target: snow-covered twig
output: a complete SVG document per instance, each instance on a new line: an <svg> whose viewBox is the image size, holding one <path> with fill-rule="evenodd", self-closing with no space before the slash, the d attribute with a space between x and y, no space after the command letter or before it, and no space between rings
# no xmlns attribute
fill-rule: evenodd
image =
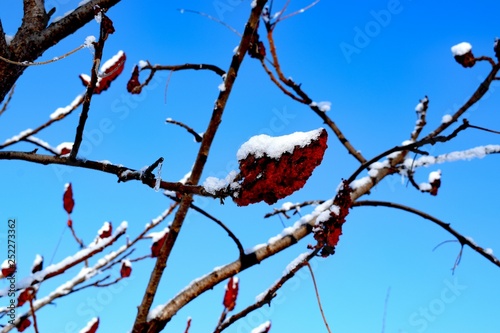
<svg viewBox="0 0 500 333"><path fill-rule="evenodd" d="M468 109L482 98L486 93L488 91L492 81L495 80L496 75L500 70L500 63L496 63L493 67L488 75L479 85L479 86L470 98L452 115L450 121L446 122L442 122L439 127L425 137L424 139L428 139L435 138L445 130L453 123L457 121Z"/></svg>
<svg viewBox="0 0 500 333"><path fill-rule="evenodd" d="M51 265L40 271L33 274L32 275L21 280L16 285L16 290L24 289L36 283L39 283L64 273L69 269L81 263L99 253L114 243L123 235L124 235L127 229L127 225L125 221L117 230L113 236L100 241L94 245L81 250L71 257L66 258L59 263ZM0 296L5 296L8 292L8 288L0 290Z"/></svg>
<svg viewBox="0 0 500 333"><path fill-rule="evenodd" d="M392 154L396 152L401 152L410 151L418 153L422 155L428 155L428 153L424 151L417 149L423 146L429 144L433 145L438 142L445 142L449 141L457 136L460 132L471 126L465 118L462 124L453 131L450 135L446 136L427 137L423 139L416 142L412 142L410 141L400 146L396 146L390 149L383 152L371 159L364 163L348 178L348 182L350 183L355 180L360 173L374 163L378 161L382 158ZM405 156L400 156L401 160Z"/></svg>
<svg viewBox="0 0 500 333"><path fill-rule="evenodd" d="M7 140L2 144L0 144L0 149L2 149L18 142L26 139L51 125L53 123L61 120L73 112L76 108L82 104L84 99L83 95L78 95L72 102L72 103L65 107L59 108L51 114L50 119L45 123L41 125L34 129L28 129L23 131L17 135Z"/></svg>
<svg viewBox="0 0 500 333"><path fill-rule="evenodd" d="M258 296L255 303L248 306L244 309L233 315L228 318L217 327L214 333L219 333L226 329L239 319L243 318L249 314L265 305L269 305L274 297L276 297L276 293L290 279L295 276L295 273L308 264L309 261L316 256L319 250L315 250L305 255L301 255L288 266L281 278L280 278L269 288L264 292Z"/></svg>
<svg viewBox="0 0 500 333"><path fill-rule="evenodd" d="M56 299L63 297L71 293L76 286L90 279L100 272L100 269L118 256L126 250L126 246L122 246L120 249L105 256L99 260L97 262L93 267L88 267L84 268L73 278L61 285L47 296L33 302L33 309L18 317L14 322L14 326L10 325L5 326L0 333L6 333L19 324L21 318L32 315L35 312L46 305L51 303ZM123 234L126 230L126 228L122 228L119 234Z"/></svg>
<svg viewBox="0 0 500 333"><path fill-rule="evenodd" d="M290 205L286 205L286 207L283 207L279 209L275 208L273 212L264 214L264 218L268 218L275 215L279 214L283 214L286 218L290 217L285 213L291 210L293 210L298 211L300 208L311 205L321 204L325 201L323 200L309 200L311 201L307 201L300 203Z"/></svg>

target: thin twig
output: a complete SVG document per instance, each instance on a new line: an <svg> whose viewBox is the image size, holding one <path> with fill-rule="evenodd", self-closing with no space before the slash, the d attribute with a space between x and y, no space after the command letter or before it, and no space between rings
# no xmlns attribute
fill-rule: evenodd
<svg viewBox="0 0 500 333"><path fill-rule="evenodd" d="M206 13L199 11L187 9L177 9L181 14L185 12L197 14L202 16L206 17L211 20L222 25L227 28L240 37L243 35L234 28L228 24Z"/></svg>
<svg viewBox="0 0 500 333"><path fill-rule="evenodd" d="M406 145L401 146L397 146L383 152L371 159L362 164L348 179L349 184L350 183L355 180L358 175L365 169L382 158L391 154L395 152L402 151L411 151L416 152L423 155L428 155L428 153L424 151L418 150L418 148L423 146L429 144L433 145L438 142L445 142L449 141L454 138L462 131L471 126L466 119L463 119L463 123L453 131L450 135L446 136L426 137L416 142Z"/></svg>
<svg viewBox="0 0 500 333"><path fill-rule="evenodd" d="M428 139L436 137L450 126L452 123L457 121L459 117L463 115L469 108L480 100L486 93L489 89L491 83L495 78L500 69L500 63L494 66L486 78L479 85L479 86L469 99L453 114L451 120L445 123L441 123L439 127L429 134L423 139Z"/></svg>
<svg viewBox="0 0 500 333"><path fill-rule="evenodd" d="M156 178L145 177L140 171L120 165L116 165L104 162L89 160L80 160L78 159L73 161L65 157L48 155L36 154L29 152L5 151L0 151L0 160L21 160L46 165L53 164L64 165L88 169L116 175L119 182L124 182L134 180L139 180L144 184L155 189L156 182ZM215 194L207 192L203 186L197 185L187 185L180 182L174 182L160 181L160 189L174 191L183 194L192 194L215 198L223 198L232 195L226 190L222 190L215 193Z"/></svg>
<svg viewBox="0 0 500 333"><path fill-rule="evenodd" d="M70 228L70 229L74 238L79 245L82 250L85 247L83 241L79 238L78 238L74 229L71 223L70 225L67 226Z"/></svg>
<svg viewBox="0 0 500 333"><path fill-rule="evenodd" d="M0 116L5 112L13 96L15 88L15 85L13 85L8 95L7 99L4 103L1 109L0 110Z"/></svg>
<svg viewBox="0 0 500 333"><path fill-rule="evenodd" d="M0 149L2 149L18 142L26 139L30 136L35 135L35 134L51 125L53 123L62 120L70 114L84 102L84 96L78 96L70 105L70 107L67 112L61 114L60 116L51 118L45 123L32 130L26 130L19 134L15 136L15 139L10 139L6 141L2 144L0 144Z"/></svg>
<svg viewBox="0 0 500 333"><path fill-rule="evenodd" d="M476 244L469 238L464 236L451 227L449 223L446 223L424 212L411 207L396 203L382 201L365 200L361 201L357 201L353 203L353 207L370 206L381 206L399 209L405 211L409 212L424 218L433 222L441 227L454 236L459 241L462 246L466 245L478 253L497 266L500 267L500 260ZM455 263L454 267L459 264Z"/></svg>
<svg viewBox="0 0 500 333"><path fill-rule="evenodd" d="M263 218L268 218L277 214L283 214L293 209L297 210L297 208L299 208L310 205L322 204L325 200L309 200L311 201L307 201L300 203L296 204L286 208L274 209L274 211L270 213L266 213Z"/></svg>
<svg viewBox="0 0 500 333"><path fill-rule="evenodd" d="M391 288L390 286L387 290L386 296L384 304L384 309L382 321L382 328L381 333L385 333L386 322L388 305Z"/></svg>
<svg viewBox="0 0 500 333"><path fill-rule="evenodd" d="M109 23L111 21L106 16L103 9L101 12L101 20L99 41L94 44L95 53L91 71L91 78L87 88L83 103L82 112L80 115L79 122L77 127L73 146L69 158L72 160L76 160L79 149L83 139L83 133L90 108L91 100L99 78L98 71L102 58L104 45L109 33L106 26L105 22Z"/></svg>
<svg viewBox="0 0 500 333"><path fill-rule="evenodd" d="M228 318L220 325L216 329L213 333L219 333L226 329L239 319L243 318L252 312L260 308L265 305L270 305L271 301L277 296L277 291L289 280L295 276L296 272L308 264L308 262L318 254L319 250L320 249L316 249L303 258L299 263L288 271L265 292L255 303L250 305L244 309Z"/></svg>
<svg viewBox="0 0 500 333"><path fill-rule="evenodd" d="M491 57L486 56L482 56L474 59L476 61L486 61L488 62L493 66L491 67L495 67L496 63L495 62Z"/></svg>
<svg viewBox="0 0 500 333"><path fill-rule="evenodd" d="M353 157L357 159L360 163L364 163L367 161L360 152L353 147L349 140L345 136L333 120L322 110L318 106L302 89L300 84L296 84L292 79L286 78L282 71L279 61L273 35L273 28L266 25L267 29L267 37L269 44L270 51L272 56L273 62L272 64L280 81L284 84L292 89L298 96L298 97L289 92L280 84L278 82L270 70L266 66L264 61L260 61L264 69L274 83L286 94L295 100L309 106L323 121L326 124L331 128L341 143Z"/></svg>
<svg viewBox="0 0 500 333"><path fill-rule="evenodd" d="M0 60L4 60L3 61L14 65L27 67L30 66L36 66L49 64L61 60L86 47L86 46L87 45L83 44L78 47L58 57L53 57L55 58L46 61L36 62L22 61L24 62L13 61L8 59L1 56L0 55Z"/></svg>
<svg viewBox="0 0 500 333"><path fill-rule="evenodd" d="M325 315L321 304L320 296L318 290L317 285L313 271L309 263L310 262L305 262L305 264L308 268L310 272L312 279L318 304L320 311L322 317L326 328L329 333L332 333L329 326Z"/></svg>
<svg viewBox="0 0 500 333"><path fill-rule="evenodd" d="M315 0L315 1L308 5L290 14L283 16L276 21L276 23L282 21L299 14L303 13L314 6L320 2L320 0Z"/></svg>
<svg viewBox="0 0 500 333"><path fill-rule="evenodd" d="M237 247L239 252L240 257L244 257L245 255L245 251L240 241L232 231L220 220L216 218L209 213L192 203L190 207L191 208L209 219L213 221L222 228L223 228L231 239L233 240ZM180 199L174 196L168 194L164 194L176 202L180 203Z"/></svg>
<svg viewBox="0 0 500 333"><path fill-rule="evenodd" d="M28 289L30 293L32 293L29 297L30 310L31 310L33 321L33 325L35 333L39 333L39 331L36 317L35 310L33 304L33 299L35 296L36 291L35 290L33 287L30 287L26 289Z"/></svg>
<svg viewBox="0 0 500 333"><path fill-rule="evenodd" d="M202 140L202 136L195 131L190 127L183 123L172 119L171 118L167 118L166 121L168 123L174 124L184 128L185 129L191 134L194 136L196 142L201 142Z"/></svg>

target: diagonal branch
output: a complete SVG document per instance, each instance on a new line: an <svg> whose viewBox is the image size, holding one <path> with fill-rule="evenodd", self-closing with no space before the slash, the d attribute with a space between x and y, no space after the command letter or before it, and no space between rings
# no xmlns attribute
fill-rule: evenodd
<svg viewBox="0 0 500 333"><path fill-rule="evenodd" d="M42 31L46 27L48 16L45 11L44 0L23 0L23 11L24 11L22 24L19 31L33 32L33 33Z"/></svg>
<svg viewBox="0 0 500 333"><path fill-rule="evenodd" d="M276 297L277 291L282 288L285 283L289 280L294 277L297 272L302 268L309 265L309 261L317 255L320 249L317 249L304 256L301 255L298 259L302 259L294 265L289 269L287 269L286 273L279 279L268 289L263 293L258 296L256 302L237 313L228 318L221 324L217 327L214 333L219 333L226 329L239 319L243 318L252 312L260 308L265 305L270 305L272 300Z"/></svg>
<svg viewBox="0 0 500 333"><path fill-rule="evenodd" d="M48 155L36 154L32 152L0 151L0 160L22 160L45 165L54 164L70 166L94 170L116 175L119 182L124 182L132 180L139 180L146 185L154 189L157 181L153 177L149 177L143 172L120 165L116 165L105 162L101 162L89 160L71 160L65 157ZM187 185L180 182L172 182L160 181L160 188L177 192L184 194L193 194L210 197L219 198L226 197L230 194L223 191L213 194L207 192L203 186L193 185Z"/></svg>
<svg viewBox="0 0 500 333"><path fill-rule="evenodd" d="M220 92L215 104L209 124L205 133L190 176L186 183L189 185L198 183L207 160L210 149L216 133L221 122L223 113L241 64L250 46L252 38L257 27L262 10L266 0L257 0L253 7L238 48L239 52L233 55L232 61L224 81L225 89ZM184 195L181 200L180 205L170 229L166 240L163 245L150 278L147 288L140 306L137 315L132 332L137 333L147 332L151 333L160 331L166 323L155 321L155 326L150 325L147 321L147 317L150 309L168 259L184 221L187 213L193 200L191 195Z"/></svg>
<svg viewBox="0 0 500 333"><path fill-rule="evenodd" d="M326 112L319 107L302 89L300 84L295 83L292 79L286 78L282 71L277 54L276 48L273 35L274 25L266 25L267 31L267 37L273 61L272 64L280 81L294 91L296 95L292 94L291 92L284 88L274 76L272 72L268 69L263 60L261 60L261 63L273 82L287 95L297 101L309 106L313 112L323 120L323 122L329 126L335 134L343 146L347 149L348 153L358 160L361 164L366 162L366 160L360 152L355 149L336 124L330 117L326 115Z"/></svg>
<svg viewBox="0 0 500 333"><path fill-rule="evenodd" d="M486 93L489 89L491 83L495 78L500 69L500 62L494 66L486 78L479 86L470 98L466 101L464 105L457 110L449 122L443 123L435 130L431 133L427 135L425 139L433 138L437 136L445 130L453 123L457 121L459 117L463 115L469 108L480 100Z"/></svg>
<svg viewBox="0 0 500 333"><path fill-rule="evenodd" d="M243 247L240 241L232 231L220 220L216 218L207 212L196 205L195 204L191 204L190 208L191 208L209 219L213 221L227 232L228 236L233 240L237 247L241 258L245 256L245 252ZM174 196L166 194L169 198L179 203L181 201L175 196Z"/></svg>
<svg viewBox="0 0 500 333"><path fill-rule="evenodd" d="M110 32L108 25L111 21L106 16L103 9L100 13L102 17L100 28L100 36L98 42L93 45L95 50L93 63L91 71L91 78L86 91L84 98L82 109L79 120L72 149L69 157L72 161L76 159L83 137L83 133L90 108L91 100L98 81L99 76L98 72L103 53L105 42Z"/></svg>
<svg viewBox="0 0 500 333"><path fill-rule="evenodd" d="M424 212L411 207L396 203L382 201L364 200L362 201L358 201L353 203L353 207L370 206L380 206L399 209L405 211L409 212L431 221L438 225L447 231L455 237L459 241L462 246L466 245L468 246L491 262L500 268L500 260L484 249L479 246L468 237L464 236L451 227L449 223L446 223Z"/></svg>

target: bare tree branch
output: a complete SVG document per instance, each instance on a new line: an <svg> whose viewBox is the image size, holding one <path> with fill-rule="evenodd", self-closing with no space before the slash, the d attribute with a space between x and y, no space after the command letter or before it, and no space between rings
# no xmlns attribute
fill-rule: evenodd
<svg viewBox="0 0 500 333"><path fill-rule="evenodd" d="M232 231L220 220L216 218L207 212L196 205L192 203L190 207L191 208L209 219L213 221L222 228L223 228L231 239L233 240L237 247L241 258L245 256L245 252L243 247L240 241ZM169 198L177 202L181 202L180 201L177 197L166 194Z"/></svg>
<svg viewBox="0 0 500 333"><path fill-rule="evenodd" d="M21 62L32 62L44 53L48 49L55 45L60 41L77 31L87 23L94 19L94 7L109 8L121 1L119 0L92 0L76 9L66 16L56 22L54 22L44 29L36 32L32 31L33 27L29 24L19 29L9 45L7 54L2 54L0 48L0 55L6 55L10 60ZM2 77L2 85L0 85L0 102L2 102L8 92L16 81L23 73L26 67L10 64L4 66L0 66L0 77ZM35 3L36 7L40 8L41 0L33 0L29 3ZM34 15L41 15L40 10L36 10ZM38 29L40 22L34 25ZM48 21L48 13L44 18Z"/></svg>
<svg viewBox="0 0 500 333"><path fill-rule="evenodd" d="M201 142L202 140L202 136L195 131L190 127L183 123L172 119L171 118L167 118L166 121L168 123L174 124L179 126L185 129L191 134L194 136L196 142Z"/></svg>
<svg viewBox="0 0 500 333"><path fill-rule="evenodd" d="M208 127L204 134L203 139L190 176L186 184L197 184L201 176L203 169L208 158L209 151L219 125L240 66L249 48L252 36L257 28L262 9L267 0L257 0L256 5L253 7L238 48L239 52L233 55L232 61L224 81L225 89L219 93ZM185 217L193 200L191 195L183 195L177 212L169 232L158 257L143 299L139 307L137 316L132 331L133 333L154 332L159 332L166 323L162 321L158 328L147 323L147 317L156 293L159 283L172 249L183 224Z"/></svg>
<svg viewBox="0 0 500 333"><path fill-rule="evenodd" d="M285 273L282 277L275 282L272 286L259 296L256 302L237 313L228 318L220 325L216 329L213 333L217 333L221 332L230 326L239 319L243 318L252 312L265 305L269 305L276 295L277 291L289 280L295 276L295 273L308 264L309 260L315 257L319 251L318 249L313 251L306 256L291 269Z"/></svg>
<svg viewBox="0 0 500 333"><path fill-rule="evenodd" d="M500 260L494 256L490 253L489 253L472 241L472 239L464 236L451 227L449 223L446 223L426 213L408 206L402 205L397 203L381 201L364 200L362 201L357 201L353 203L353 207L370 206L382 206L391 208L395 208L401 210L409 212L424 218L433 222L450 233L459 241L462 246L466 245L468 246L491 262L500 268Z"/></svg>

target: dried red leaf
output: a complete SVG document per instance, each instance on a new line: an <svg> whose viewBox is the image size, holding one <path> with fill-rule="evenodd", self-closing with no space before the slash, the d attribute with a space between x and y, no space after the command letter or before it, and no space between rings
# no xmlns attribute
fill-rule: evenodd
<svg viewBox="0 0 500 333"><path fill-rule="evenodd" d="M342 189L340 189L335 198L334 203L338 209L338 211L330 211L328 219L319 222L314 226L313 231L317 244L314 246L309 245L308 247L312 249L321 249L320 255L324 257L334 254L336 246L342 233L342 227L346 220L346 218L352 205L351 195L352 191L348 183L344 181Z"/></svg>
<svg viewBox="0 0 500 333"><path fill-rule="evenodd" d="M110 237L112 234L112 226L111 222L105 222L101 228L100 230L99 228L98 234L99 238L103 239L106 238Z"/></svg>
<svg viewBox="0 0 500 333"><path fill-rule="evenodd" d="M132 94L140 94L142 89L141 84L139 80L139 69L137 65L136 65L133 70L132 75L127 84L127 91Z"/></svg>
<svg viewBox="0 0 500 333"><path fill-rule="evenodd" d="M158 256L160 253L160 251L168 235L168 232L166 232L163 237L153 242L152 246L151 247L151 256L154 257L158 257Z"/></svg>
<svg viewBox="0 0 500 333"><path fill-rule="evenodd" d="M36 294L33 288L31 287L29 288L23 289L20 293L17 300L18 302L17 306L19 307L24 305L27 302L34 299L36 295Z"/></svg>
<svg viewBox="0 0 500 333"><path fill-rule="evenodd" d="M430 194L434 196L436 196L438 194L438 190L441 185L441 180L439 179L435 179L434 181L430 183L431 187Z"/></svg>
<svg viewBox="0 0 500 333"><path fill-rule="evenodd" d="M80 74L79 77L82 83L85 87L88 87L90 84L90 77L88 75L84 74Z"/></svg>
<svg viewBox="0 0 500 333"><path fill-rule="evenodd" d="M457 63L461 64L464 68L470 68L474 66L476 62L476 60L471 50L468 52L462 55L455 55L454 58L457 62Z"/></svg>
<svg viewBox="0 0 500 333"><path fill-rule="evenodd" d="M15 263L14 262L11 266L11 261L9 260L5 260L2 264L1 269L1 273L3 277L7 278L13 276L17 269L17 264Z"/></svg>
<svg viewBox="0 0 500 333"><path fill-rule="evenodd" d="M298 190L303 187L314 170L322 161L327 145L327 140L328 134L323 128L317 138L304 147L296 146L292 153L287 152L283 153L279 159L271 158L266 155L258 158L251 154L244 159L239 161L241 182L241 188L237 195L232 199L240 206L244 206L262 201L272 204Z"/></svg>
<svg viewBox="0 0 500 333"><path fill-rule="evenodd" d="M37 272L42 270L43 268L43 257L39 255L38 254L33 264L31 273L33 274Z"/></svg>
<svg viewBox="0 0 500 333"><path fill-rule="evenodd" d="M132 271L132 267L130 261L128 260L123 260L122 263L120 271L120 275L122 278L126 278L130 276Z"/></svg>
<svg viewBox="0 0 500 333"><path fill-rule="evenodd" d="M79 332L81 333L96 333L97 329L99 325L99 318L94 318L87 324L88 325Z"/></svg>
<svg viewBox="0 0 500 333"><path fill-rule="evenodd" d="M23 317L20 322L17 326L17 328L18 332L22 332L31 325L31 322L27 316L25 317Z"/></svg>
<svg viewBox="0 0 500 333"><path fill-rule="evenodd" d="M102 16L101 21L101 25L107 37L107 35L112 34L115 32L115 28L114 28L112 20L102 12L101 13Z"/></svg>
<svg viewBox="0 0 500 333"><path fill-rule="evenodd" d="M101 70L98 80L94 89L94 94L99 94L104 91L108 89L113 81L122 73L125 65L126 55L122 50L114 56L103 64ZM90 77L85 74L81 74L79 77L85 87L88 87L90 83Z"/></svg>
<svg viewBox="0 0 500 333"><path fill-rule="evenodd" d="M70 153L71 151L71 149L65 147L61 149L60 155L65 155Z"/></svg>
<svg viewBox="0 0 500 333"><path fill-rule="evenodd" d="M228 283L225 288L225 293L223 301L223 304L227 311L232 311L236 305L236 301L238 293L239 285L239 279L236 277L231 277L228 282Z"/></svg>
<svg viewBox="0 0 500 333"><path fill-rule="evenodd" d="M68 214L71 214L74 207L75 201L74 203L72 187L71 183L67 183L65 187L65 191L63 197L63 206L65 210ZM69 219L68 223L68 225L70 221Z"/></svg>

